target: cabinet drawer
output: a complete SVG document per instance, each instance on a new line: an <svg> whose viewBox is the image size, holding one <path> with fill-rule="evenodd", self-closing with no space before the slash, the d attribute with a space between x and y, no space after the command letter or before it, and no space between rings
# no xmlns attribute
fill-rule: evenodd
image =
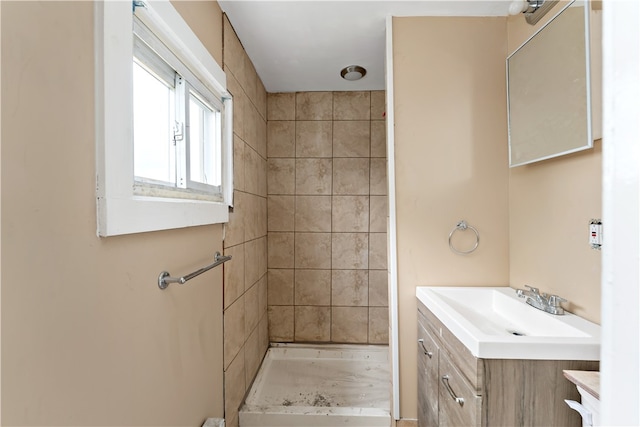
<svg viewBox="0 0 640 427"><path fill-rule="evenodd" d="M418 324L418 341L417 345L418 371L418 427L425 427L438 426L438 399L439 377L438 365L439 363L439 349L435 341L424 328L421 324Z"/></svg>
<svg viewBox="0 0 640 427"><path fill-rule="evenodd" d="M480 425L481 421L481 417L482 397L476 395L475 391L449 360L443 352L440 352L439 365L439 380L440 384L439 393L439 426L473 426Z"/></svg>

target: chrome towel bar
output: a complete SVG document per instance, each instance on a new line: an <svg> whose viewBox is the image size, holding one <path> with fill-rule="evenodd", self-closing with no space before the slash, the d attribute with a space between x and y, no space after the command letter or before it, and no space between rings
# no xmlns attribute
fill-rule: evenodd
<svg viewBox="0 0 640 427"><path fill-rule="evenodd" d="M166 271L161 272L158 278L158 284L159 288L163 290L167 288L171 283L176 283L183 284L195 277L223 263L232 259L232 256L222 256L220 252L216 252L214 258L214 262L211 264L191 273L178 278L170 277L170 273Z"/></svg>

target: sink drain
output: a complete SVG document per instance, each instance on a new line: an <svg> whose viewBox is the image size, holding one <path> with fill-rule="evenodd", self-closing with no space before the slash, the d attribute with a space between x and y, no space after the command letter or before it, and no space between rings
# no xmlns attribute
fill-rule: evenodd
<svg viewBox="0 0 640 427"><path fill-rule="evenodd" d="M508 333L515 336L524 336L527 334L514 330L507 330Z"/></svg>

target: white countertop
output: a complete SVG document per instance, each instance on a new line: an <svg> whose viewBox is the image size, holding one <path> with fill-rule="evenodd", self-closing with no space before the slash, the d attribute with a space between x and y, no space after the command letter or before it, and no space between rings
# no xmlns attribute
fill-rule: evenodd
<svg viewBox="0 0 640 427"><path fill-rule="evenodd" d="M566 360L584 360L597 361L600 357L600 326L570 313L563 315L554 315L544 312L526 304L523 299L517 297L514 289L507 287L416 287L416 296L476 357L491 359Z"/></svg>

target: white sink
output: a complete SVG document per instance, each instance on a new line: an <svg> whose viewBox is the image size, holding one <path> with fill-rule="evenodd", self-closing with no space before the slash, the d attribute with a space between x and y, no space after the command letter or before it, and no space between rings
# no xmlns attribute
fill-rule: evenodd
<svg viewBox="0 0 640 427"><path fill-rule="evenodd" d="M563 315L553 315L534 308L525 303L524 299L518 298L514 289L507 287L417 287L416 296L476 357L492 359L580 360L600 360L600 326L570 313Z"/></svg>

